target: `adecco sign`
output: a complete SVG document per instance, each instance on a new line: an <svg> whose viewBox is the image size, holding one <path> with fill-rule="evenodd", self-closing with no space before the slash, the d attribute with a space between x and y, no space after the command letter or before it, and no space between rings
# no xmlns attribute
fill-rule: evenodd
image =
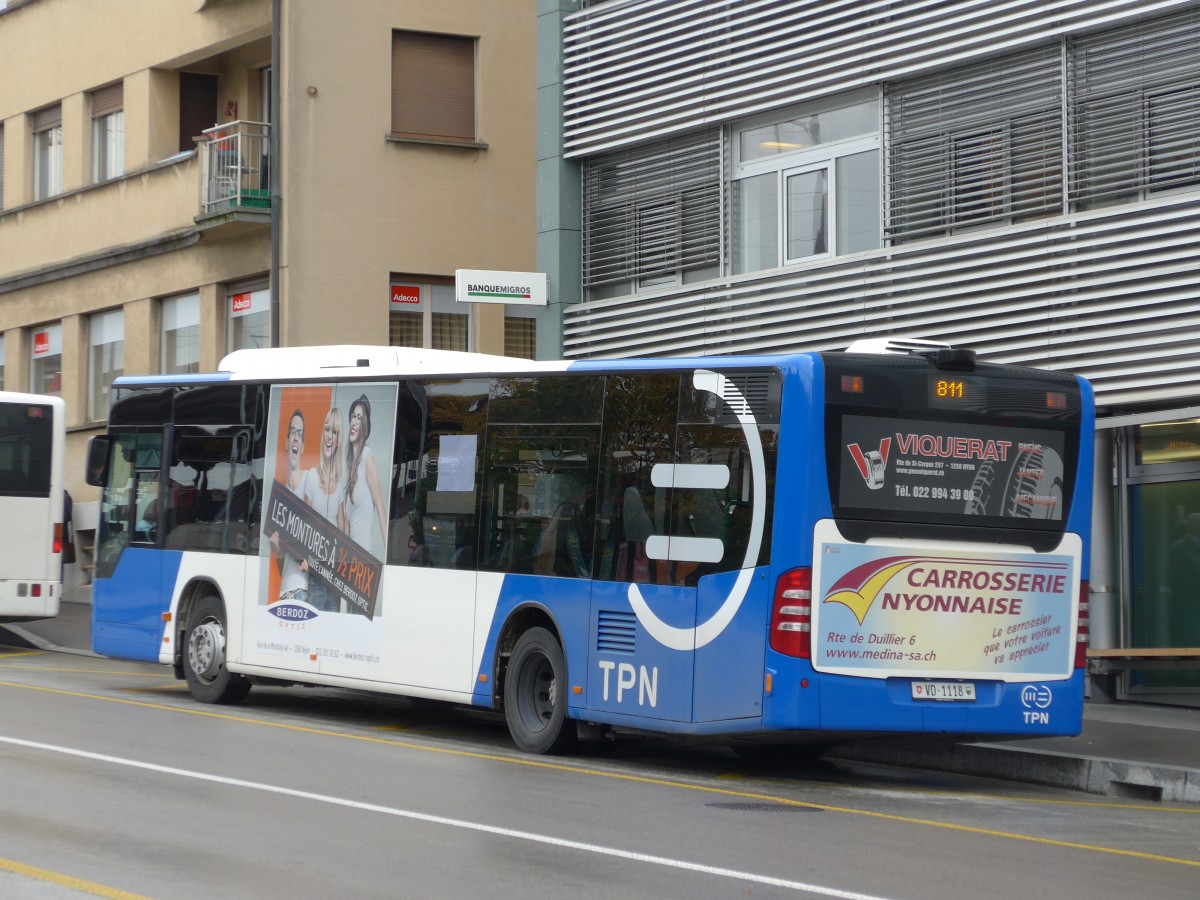
<svg viewBox="0 0 1200 900"><path fill-rule="evenodd" d="M461 302L478 302L545 306L548 301L547 275L543 273L532 273L458 269L456 273L456 301Z"/></svg>

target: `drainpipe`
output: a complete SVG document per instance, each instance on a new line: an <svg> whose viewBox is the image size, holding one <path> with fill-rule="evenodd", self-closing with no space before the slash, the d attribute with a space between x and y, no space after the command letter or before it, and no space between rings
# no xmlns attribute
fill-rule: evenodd
<svg viewBox="0 0 1200 900"><path fill-rule="evenodd" d="M280 306L280 259L281 199L279 166L281 134L280 84L282 77L281 64L281 24L282 0L272 0L271 76L271 111L269 153L270 228L270 343L272 347L281 347L280 334L281 321Z"/></svg>

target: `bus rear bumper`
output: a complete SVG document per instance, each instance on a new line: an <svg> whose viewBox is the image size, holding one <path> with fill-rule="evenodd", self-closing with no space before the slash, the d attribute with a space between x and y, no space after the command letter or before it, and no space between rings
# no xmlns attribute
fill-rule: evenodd
<svg viewBox="0 0 1200 900"><path fill-rule="evenodd" d="M58 615L62 583L54 581L31 581L11 579L0 581L0 621L15 622L54 617Z"/></svg>

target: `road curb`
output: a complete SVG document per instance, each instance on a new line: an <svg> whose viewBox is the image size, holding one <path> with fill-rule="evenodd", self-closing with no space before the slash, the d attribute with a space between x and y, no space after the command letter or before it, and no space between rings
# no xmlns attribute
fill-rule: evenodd
<svg viewBox="0 0 1200 900"><path fill-rule="evenodd" d="M1022 748L996 743L959 743L950 745L902 740L890 741L880 740L836 747L829 755L841 759L927 769L1057 787L1106 796L1176 802L1200 803L1200 769L1196 769Z"/></svg>
<svg viewBox="0 0 1200 900"><path fill-rule="evenodd" d="M59 646L15 624L0 625L0 635L6 635L10 641L0 641L0 643L10 643L31 649L91 657L99 657L94 651Z"/></svg>

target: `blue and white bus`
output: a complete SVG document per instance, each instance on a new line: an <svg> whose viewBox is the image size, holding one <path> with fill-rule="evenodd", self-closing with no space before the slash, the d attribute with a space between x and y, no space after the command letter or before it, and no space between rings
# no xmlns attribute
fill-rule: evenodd
<svg viewBox="0 0 1200 900"><path fill-rule="evenodd" d="M45 395L0 391L0 522L7 523L0 544L0 622L16 622L55 617L59 611L63 580L63 550L67 539L64 502L65 404L61 398Z"/></svg>
<svg viewBox="0 0 1200 900"><path fill-rule="evenodd" d="M93 605L93 645L98 654L170 664L200 702L239 702L256 682L328 685L501 710L517 747L535 753L563 750L577 739L621 730L779 740L870 732L1042 735L1079 733L1083 705L1094 404L1089 384L1076 376L978 362L972 352L921 341L893 341L833 352L754 357L548 362L382 347L291 348L234 352L213 375L122 377L116 381L108 433L90 448L103 484Z"/></svg>

